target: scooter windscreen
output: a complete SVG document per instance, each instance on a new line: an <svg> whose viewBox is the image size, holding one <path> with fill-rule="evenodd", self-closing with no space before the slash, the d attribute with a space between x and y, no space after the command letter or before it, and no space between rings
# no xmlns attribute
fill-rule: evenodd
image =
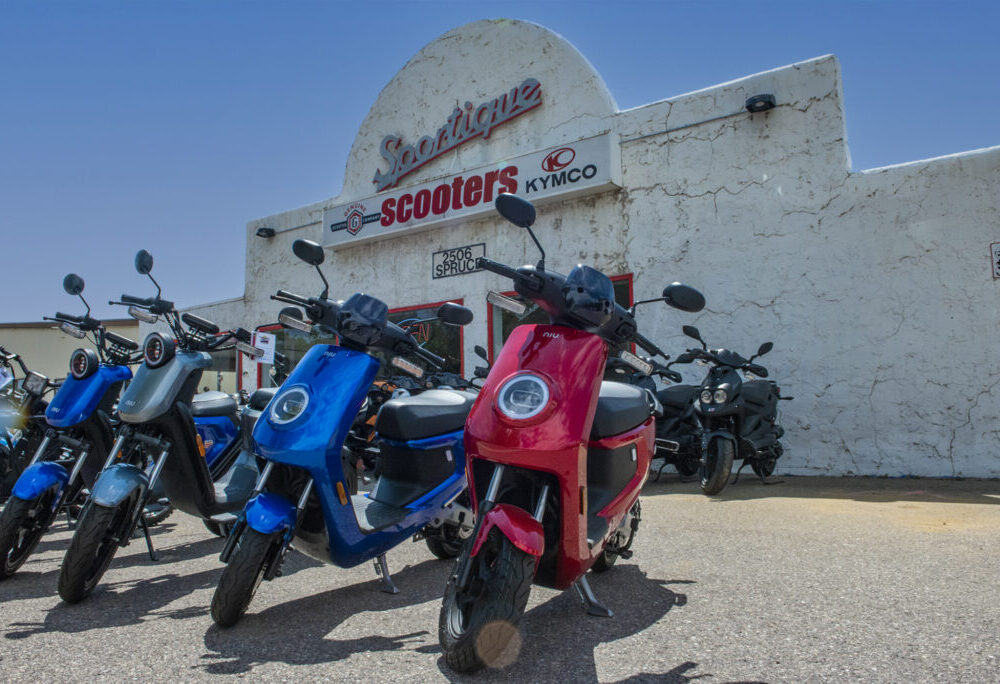
<svg viewBox="0 0 1000 684"><path fill-rule="evenodd" d="M576 265L568 275L562 288L562 294L567 308L571 314L592 326L599 327L605 324L611 317L614 305L614 292L613 285L609 277L594 268L584 265Z"/></svg>
<svg viewBox="0 0 1000 684"><path fill-rule="evenodd" d="M361 293L356 293L343 303L338 314L338 330L343 338L352 343L362 347L372 346L378 339L382 331L386 327L388 309L386 304L377 298Z"/></svg>

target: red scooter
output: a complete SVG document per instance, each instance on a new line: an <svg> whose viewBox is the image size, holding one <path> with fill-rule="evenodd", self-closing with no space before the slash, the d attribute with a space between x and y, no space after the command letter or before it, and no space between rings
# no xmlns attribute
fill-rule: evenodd
<svg viewBox="0 0 1000 684"><path fill-rule="evenodd" d="M515 196L502 193L495 202L500 215L527 230L543 255L538 264L514 269L482 257L480 267L512 279L516 292L548 313L552 324L517 326L503 346L468 417L464 439L468 460L468 482L478 523L464 548L446 588L439 620L439 640L450 668L463 672L505 664L533 583L562 590L574 586L589 614L611 617L612 613L594 597L584 573L589 569L599 572L609 569L619 557L627 558L640 519L639 492L646 479L655 446L654 418L659 404L652 392L631 385L602 381L609 352L648 374L652 367L627 349L634 343L653 356L663 353L637 331L633 310L616 305L611 279L591 267L578 265L566 276L544 269L545 253L531 229L536 214L533 205ZM678 309L694 312L704 307L704 297L694 289L675 283L664 290L661 300ZM488 301L516 313L523 303L491 292Z"/></svg>

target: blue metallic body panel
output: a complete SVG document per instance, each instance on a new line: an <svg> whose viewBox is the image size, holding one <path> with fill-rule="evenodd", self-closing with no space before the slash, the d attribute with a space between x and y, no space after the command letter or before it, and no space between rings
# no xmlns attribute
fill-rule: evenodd
<svg viewBox="0 0 1000 684"><path fill-rule="evenodd" d="M211 467L214 462L238 436L238 429L227 416L209 416L205 417L195 416L193 420L197 431L201 438L206 451L205 458L208 466Z"/></svg>
<svg viewBox="0 0 1000 684"><path fill-rule="evenodd" d="M263 492L249 502L245 513L247 525L251 528L263 534L269 534L290 529L295 525L296 517L296 508L281 496L273 493Z"/></svg>
<svg viewBox="0 0 1000 684"><path fill-rule="evenodd" d="M48 424L57 428L68 428L84 421L92 415L111 386L118 382L132 379L132 371L126 366L101 364L92 375L81 381L69 374L62 385L53 397L46 410L45 415Z"/></svg>
<svg viewBox="0 0 1000 684"><path fill-rule="evenodd" d="M118 463L103 471L94 486L90 499L97 504L110 507L118 505L136 491L142 494L148 486L149 480L145 472L132 464Z"/></svg>
<svg viewBox="0 0 1000 684"><path fill-rule="evenodd" d="M57 496L67 484L69 479L69 474L64 467L56 463L40 461L26 468L18 478L11 493L21 499L28 501L32 500L54 485L58 485Z"/></svg>

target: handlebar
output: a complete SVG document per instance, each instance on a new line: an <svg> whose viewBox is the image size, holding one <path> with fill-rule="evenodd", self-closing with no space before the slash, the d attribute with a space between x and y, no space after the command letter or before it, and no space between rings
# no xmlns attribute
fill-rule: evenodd
<svg viewBox="0 0 1000 684"><path fill-rule="evenodd" d="M60 312L55 312L55 319L61 319L68 322L73 323L82 323L86 317L72 315Z"/></svg>
<svg viewBox="0 0 1000 684"><path fill-rule="evenodd" d="M492 260L485 257L477 257L477 264L478 267L508 278L527 287L532 290L537 291L541 290L541 285L536 278L522 273L506 265Z"/></svg>
<svg viewBox="0 0 1000 684"><path fill-rule="evenodd" d="M153 298L145 298L124 294L122 294L120 299L123 304L133 304L143 306L150 306L154 300Z"/></svg>
<svg viewBox="0 0 1000 684"><path fill-rule="evenodd" d="M272 299L289 303L302 305L304 306L309 304L309 299L300 295L283 290L279 290L276 294L271 296Z"/></svg>

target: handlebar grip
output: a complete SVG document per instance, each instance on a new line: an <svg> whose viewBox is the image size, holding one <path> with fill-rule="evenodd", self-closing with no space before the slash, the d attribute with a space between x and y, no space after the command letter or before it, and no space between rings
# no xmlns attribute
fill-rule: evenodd
<svg viewBox="0 0 1000 684"><path fill-rule="evenodd" d="M138 305L147 306L152 303L152 298L143 298L125 294L121 294L121 302L128 304L134 304Z"/></svg>
<svg viewBox="0 0 1000 684"><path fill-rule="evenodd" d="M479 257L476 264L481 268L509 278L516 281L523 277L515 269L485 257Z"/></svg>
<svg viewBox="0 0 1000 684"><path fill-rule="evenodd" d="M68 314L60 312L56 312L54 316L58 319L63 319L70 322L78 323L83 322L85 317L75 316Z"/></svg>
<svg viewBox="0 0 1000 684"><path fill-rule="evenodd" d="M633 337L636 343L646 351L651 354L656 355L661 355L665 358L670 358L660 350L655 343L649 340L639 333L637 331Z"/></svg>
<svg viewBox="0 0 1000 684"><path fill-rule="evenodd" d="M308 298L298 295L294 293L283 290L278 290L276 294L277 296L299 303L304 304L308 304Z"/></svg>
<svg viewBox="0 0 1000 684"><path fill-rule="evenodd" d="M426 360L440 368L445 364L446 360L443 358L421 347L416 347L414 351L422 358Z"/></svg>

